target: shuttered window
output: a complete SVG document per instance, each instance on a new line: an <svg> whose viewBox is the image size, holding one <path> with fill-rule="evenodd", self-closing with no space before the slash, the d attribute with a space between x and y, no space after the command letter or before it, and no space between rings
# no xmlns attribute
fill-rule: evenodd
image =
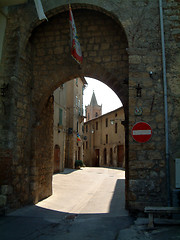
<svg viewBox="0 0 180 240"><path fill-rule="evenodd" d="M63 125L63 110L61 109L59 109L59 125Z"/></svg>

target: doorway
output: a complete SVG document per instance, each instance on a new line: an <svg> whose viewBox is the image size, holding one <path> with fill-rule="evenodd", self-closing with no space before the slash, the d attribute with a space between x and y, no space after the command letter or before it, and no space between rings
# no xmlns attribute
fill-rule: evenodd
<svg viewBox="0 0 180 240"><path fill-rule="evenodd" d="M95 158L93 166L98 167L99 167L99 158L100 152L99 154L99 149L95 149Z"/></svg>
<svg viewBox="0 0 180 240"><path fill-rule="evenodd" d="M53 172L56 173L60 172L60 149L59 145L55 145L54 150L54 159Z"/></svg>
<svg viewBox="0 0 180 240"><path fill-rule="evenodd" d="M118 167L124 167L124 145L118 145L117 148L117 163Z"/></svg>

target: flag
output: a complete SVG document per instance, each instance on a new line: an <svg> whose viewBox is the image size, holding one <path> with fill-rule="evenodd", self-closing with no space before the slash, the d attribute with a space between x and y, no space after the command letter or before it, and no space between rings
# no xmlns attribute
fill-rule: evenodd
<svg viewBox="0 0 180 240"><path fill-rule="evenodd" d="M37 12L39 19L40 20L44 19L48 20L46 16L45 15L41 1L42 0L34 0Z"/></svg>
<svg viewBox="0 0 180 240"><path fill-rule="evenodd" d="M70 29L71 45L71 54L74 59L80 64L82 64L82 53L81 48L77 34L77 32L73 16L70 4L69 5L69 15Z"/></svg>
<svg viewBox="0 0 180 240"><path fill-rule="evenodd" d="M81 141L80 135L77 133L77 141Z"/></svg>

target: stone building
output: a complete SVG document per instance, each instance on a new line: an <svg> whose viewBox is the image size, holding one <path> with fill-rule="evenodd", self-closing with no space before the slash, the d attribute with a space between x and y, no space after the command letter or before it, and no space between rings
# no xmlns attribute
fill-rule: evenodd
<svg viewBox="0 0 180 240"><path fill-rule="evenodd" d="M84 145L84 162L86 166L102 166L121 167L125 167L125 134L124 127L122 124L124 120L124 111L122 107L115 110L88 121L84 125L84 134L85 138Z"/></svg>
<svg viewBox="0 0 180 240"><path fill-rule="evenodd" d="M87 84L86 80L83 78L75 78L73 83L72 85L70 81L65 84L67 84L66 101L66 126L68 127L68 131L66 139L66 148L65 163L65 167L72 168L76 167L75 166L75 161L78 160L82 160L83 162L83 138L82 138L84 126L83 104L83 92L85 84ZM80 137L81 141L77 141L77 133Z"/></svg>
<svg viewBox="0 0 180 240"><path fill-rule="evenodd" d="M77 142L77 132L82 137L83 131L83 92L84 86L86 82L84 78L76 78L62 85L54 91L54 160L53 169L54 173L59 172L64 170L64 166L65 167L75 168L75 160L79 159L83 161L83 152L82 141Z"/></svg>
<svg viewBox="0 0 180 240"><path fill-rule="evenodd" d="M67 130L66 123L66 84L63 84L55 90L53 94L54 96L54 114L53 137L54 155L53 168L53 172L56 173L64 170L65 153L66 137L66 128Z"/></svg>
<svg viewBox="0 0 180 240"><path fill-rule="evenodd" d="M69 80L82 76L92 77L99 80L107 85L117 94L123 105L125 117L125 160L126 178L125 184L126 206L130 211L142 211L146 205L164 205L179 204L179 198L174 197L179 191L175 177L176 167L175 160L180 158L180 88L179 84L180 72L180 27L179 14L180 4L179 0L161 0L157 1L143 0L139 1L129 0L70 0L71 5L83 54L83 62L81 67L72 59L69 46L69 29L68 6L67 1L42 0L42 4L48 20L39 20L33 0L23 1L0 0L0 32L1 57L0 62L0 167L0 208L13 209L31 203L35 203L51 195L52 191L53 132L53 108L52 95L55 89ZM132 127L139 121L147 122L152 127L152 137L147 143L135 142L131 134ZM24 2L24 4L8 6L9 2L13 4Z"/></svg>
<svg viewBox="0 0 180 240"><path fill-rule="evenodd" d="M90 104L91 105L85 106L86 116L86 120L88 121L92 119L102 115L102 105L98 105L96 97L94 91L93 92Z"/></svg>

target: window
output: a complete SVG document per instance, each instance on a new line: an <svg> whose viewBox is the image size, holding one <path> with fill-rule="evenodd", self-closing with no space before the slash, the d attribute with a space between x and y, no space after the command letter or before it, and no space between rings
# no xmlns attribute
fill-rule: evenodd
<svg viewBox="0 0 180 240"><path fill-rule="evenodd" d="M63 123L63 110L61 109L59 109L59 125L60 127Z"/></svg>
<svg viewBox="0 0 180 240"><path fill-rule="evenodd" d="M115 133L117 133L117 123L115 123Z"/></svg>
<svg viewBox="0 0 180 240"><path fill-rule="evenodd" d="M86 149L88 149L88 141L86 141Z"/></svg>
<svg viewBox="0 0 180 240"><path fill-rule="evenodd" d="M98 113L96 111L95 116L96 117L98 117Z"/></svg>
<svg viewBox="0 0 180 240"><path fill-rule="evenodd" d="M92 128L92 133L96 132L95 131L95 128L93 123Z"/></svg>
<svg viewBox="0 0 180 240"><path fill-rule="evenodd" d="M76 95L76 107L78 107L78 97Z"/></svg>
<svg viewBox="0 0 180 240"><path fill-rule="evenodd" d="M108 127L108 118L106 118L106 127Z"/></svg>
<svg viewBox="0 0 180 240"><path fill-rule="evenodd" d="M86 134L88 131L88 125L86 125Z"/></svg>
<svg viewBox="0 0 180 240"><path fill-rule="evenodd" d="M79 124L77 120L77 132L79 132Z"/></svg>
<svg viewBox="0 0 180 240"><path fill-rule="evenodd" d="M106 134L106 145L108 142L108 134Z"/></svg>
<svg viewBox="0 0 180 240"><path fill-rule="evenodd" d="M98 130L98 122L96 122L96 130Z"/></svg>

